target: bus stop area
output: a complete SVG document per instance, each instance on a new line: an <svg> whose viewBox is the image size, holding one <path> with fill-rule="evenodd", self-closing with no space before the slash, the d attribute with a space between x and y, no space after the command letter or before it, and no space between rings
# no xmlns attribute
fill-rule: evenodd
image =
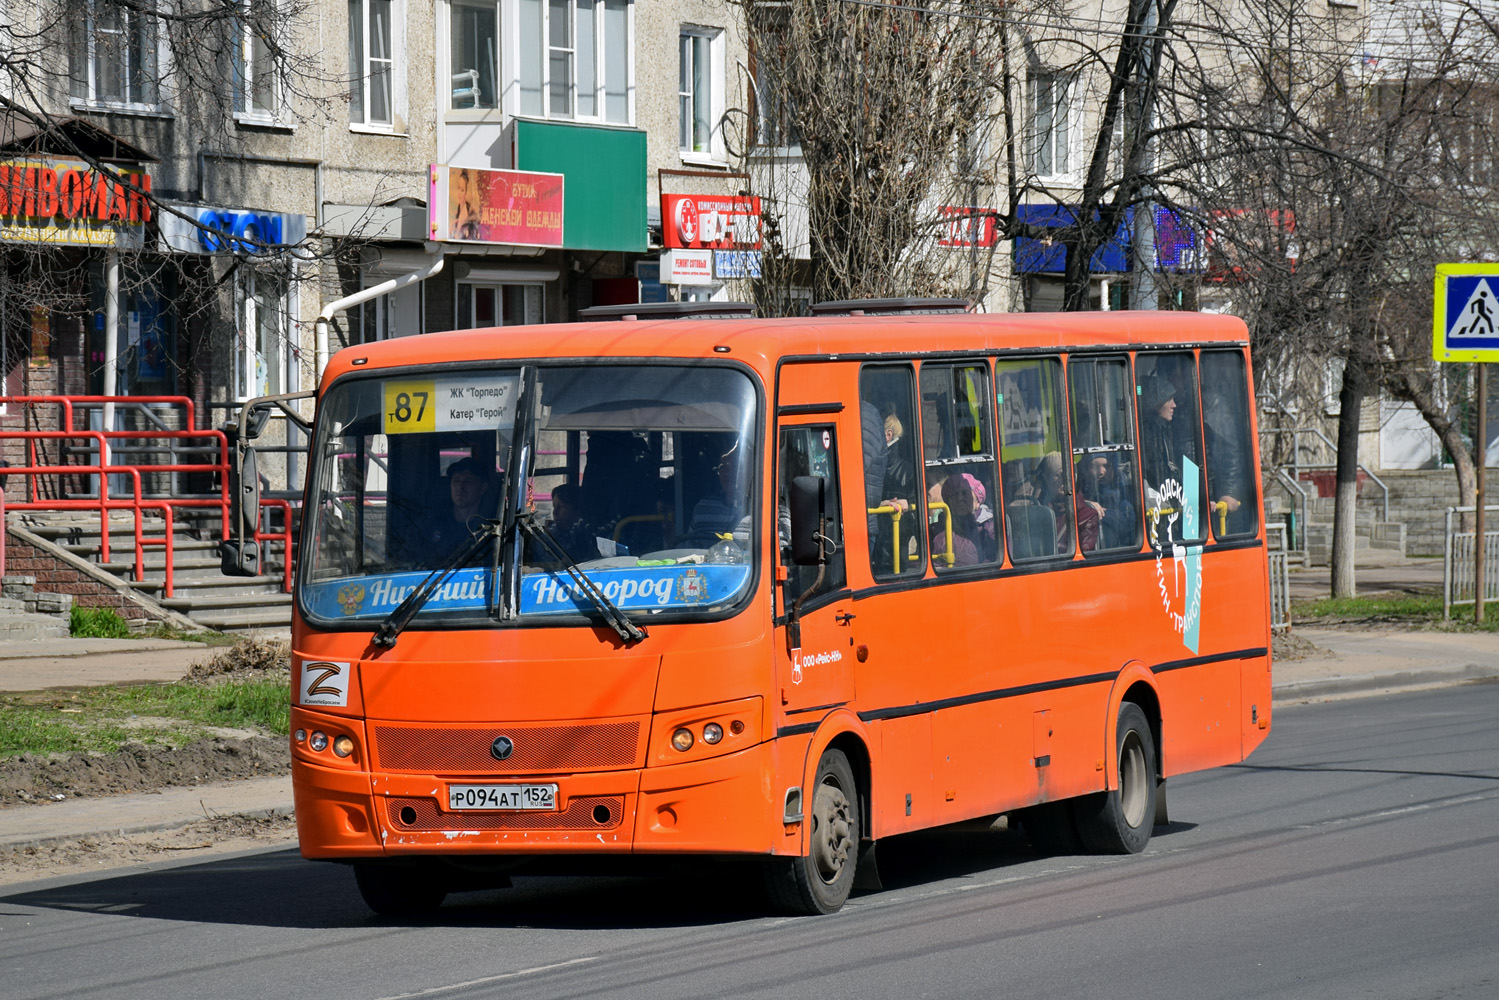
<svg viewBox="0 0 1499 1000"><path fill-rule="evenodd" d="M1367 694L1499 680L1499 637L1492 633L1442 631L1391 627L1338 625L1325 627L1293 626L1294 643L1273 662L1276 705ZM166 789L157 792L106 796L0 809L0 850L125 833L168 830L216 815L291 813L293 806L289 775ZM52 639L28 643L12 643L0 650L0 691L31 691L45 688L177 680L196 662L214 653L199 643L149 640ZM1377 557L1359 566L1359 592L1431 592L1441 588L1441 560ZM1300 570L1291 575L1291 592L1298 600L1327 594L1327 569Z"/></svg>

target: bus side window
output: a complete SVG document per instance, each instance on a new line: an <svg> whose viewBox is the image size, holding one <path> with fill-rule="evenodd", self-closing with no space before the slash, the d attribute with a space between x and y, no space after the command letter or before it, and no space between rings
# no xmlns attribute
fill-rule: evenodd
<svg viewBox="0 0 1499 1000"><path fill-rule="evenodd" d="M1247 375L1243 355L1238 350L1202 352L1201 359L1204 440L1210 510L1208 519L1214 537L1219 539L1255 534L1258 529L1257 493L1249 409Z"/></svg>
<svg viewBox="0 0 1499 1000"><path fill-rule="evenodd" d="M1079 543L1084 552L1139 549L1141 542L1140 494L1134 440L1133 392L1126 357L1069 360L1073 466L1075 477Z"/></svg>
<svg viewBox="0 0 1499 1000"><path fill-rule="evenodd" d="M1058 358L998 362L996 366L996 385L1000 419L1001 465L1010 556L1015 561L1072 555L1074 515L1068 466L1062 455L1070 453L1063 407L1062 367Z"/></svg>
<svg viewBox="0 0 1499 1000"><path fill-rule="evenodd" d="M866 506L871 567L876 580L909 575L920 576L924 569L921 492L917 472L915 445L918 432L914 406L913 375L910 366L865 367L860 374L860 419L865 468Z"/></svg>
<svg viewBox="0 0 1499 1000"><path fill-rule="evenodd" d="M999 508L988 372L986 365L925 363L921 367L923 438L923 461L929 513L928 531L933 564L937 571L998 563L1000 556L1000 532L996 512Z"/></svg>
<svg viewBox="0 0 1499 1000"><path fill-rule="evenodd" d="M816 595L829 594L846 586L846 577L836 443L836 429L830 425L782 427L780 442L778 497L778 548L781 564L787 570L783 596L783 610L790 607L817 579L818 567L814 565L798 566L790 560L790 513L788 485L793 478L800 476L816 476L826 479L826 534L830 542L823 581L808 599L815 602Z"/></svg>
<svg viewBox="0 0 1499 1000"><path fill-rule="evenodd" d="M1191 352L1140 352L1135 360L1139 419L1141 468L1144 480L1144 514L1153 548L1174 540L1202 537L1206 532L1207 498L1201 458L1199 401L1196 358Z"/></svg>

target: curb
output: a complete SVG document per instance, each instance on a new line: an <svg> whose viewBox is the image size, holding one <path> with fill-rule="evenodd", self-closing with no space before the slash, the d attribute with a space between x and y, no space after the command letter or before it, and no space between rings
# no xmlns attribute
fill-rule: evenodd
<svg viewBox="0 0 1499 1000"><path fill-rule="evenodd" d="M1285 704L1325 696L1424 690L1499 679L1499 664L1468 664L1438 669L1407 670L1379 673L1338 675L1297 681L1272 682L1272 704Z"/></svg>

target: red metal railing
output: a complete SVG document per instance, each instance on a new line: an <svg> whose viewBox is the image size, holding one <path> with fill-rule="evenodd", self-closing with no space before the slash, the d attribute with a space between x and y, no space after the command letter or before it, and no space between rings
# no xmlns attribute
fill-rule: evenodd
<svg viewBox="0 0 1499 1000"><path fill-rule="evenodd" d="M13 396L0 398L5 403L60 406L62 422L70 430L0 430L0 440L17 439L26 441L26 464L5 469L5 474L25 476L24 501L8 503L10 510L62 511L69 510L98 510L100 518L100 559L107 564L111 558L110 511L133 511L134 579L144 581L144 549L153 546L163 546L165 557L164 595L174 595L173 548L174 509L217 509L223 537L229 534L229 448L226 434L216 429L191 429L196 416L192 400L178 396ZM127 464L49 464L38 460L39 442L77 440L91 442L101 460L113 442L192 440L207 441L218 461ZM180 406L189 430L72 430L76 404L129 404L150 403ZM217 479L216 495L189 497L145 497L142 486L142 473L209 473ZM284 499L262 499L261 508L279 508L283 514L281 531L255 531L256 540L283 542L283 587L290 592L293 554L292 505ZM52 497L43 497L38 480L44 476L74 476L91 475L98 476L98 497L64 498L60 487ZM142 516L145 511L161 512L165 529L164 538L149 537L144 530ZM127 476L132 486L131 496L110 496L109 476ZM3 571L3 532L0 532L0 571ZM6 506L0 497L0 515Z"/></svg>

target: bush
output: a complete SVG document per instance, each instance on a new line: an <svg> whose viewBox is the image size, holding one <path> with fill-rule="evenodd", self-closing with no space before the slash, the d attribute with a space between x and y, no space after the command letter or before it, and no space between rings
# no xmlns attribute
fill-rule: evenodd
<svg viewBox="0 0 1499 1000"><path fill-rule="evenodd" d="M128 638L132 635L129 625L123 617L113 609L101 607L84 607L73 605L70 615L70 633L73 637L88 638Z"/></svg>

